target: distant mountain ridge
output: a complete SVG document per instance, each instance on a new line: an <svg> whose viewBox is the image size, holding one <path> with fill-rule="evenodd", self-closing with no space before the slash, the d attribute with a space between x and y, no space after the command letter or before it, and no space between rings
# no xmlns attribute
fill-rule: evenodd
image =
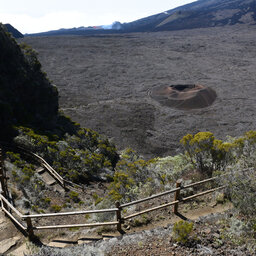
<svg viewBox="0 0 256 256"><path fill-rule="evenodd" d="M29 34L33 36L47 35L61 35L70 34L85 35L122 33L139 32L148 32L165 31L189 29L210 27L240 24L246 24L255 25L256 21L256 0L198 0L198 1L163 12L131 22L127 23L114 22L112 25L108 26L87 27L83 27L68 29L63 29L33 34Z"/></svg>
<svg viewBox="0 0 256 256"><path fill-rule="evenodd" d="M8 31L10 33L11 33L14 38L22 38L25 36L10 24L4 24L4 25Z"/></svg>

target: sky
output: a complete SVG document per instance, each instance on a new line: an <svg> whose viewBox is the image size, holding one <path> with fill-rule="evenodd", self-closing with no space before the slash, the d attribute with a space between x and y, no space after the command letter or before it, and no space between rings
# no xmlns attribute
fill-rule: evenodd
<svg viewBox="0 0 256 256"><path fill-rule="evenodd" d="M63 28L70 28L83 26L87 27L88 26L109 25L116 21L125 22L129 22L155 14L166 11L185 4L193 2L196 0L90 0L10 0L0 0L0 22L4 23L9 23L22 33L32 33L41 32Z"/></svg>

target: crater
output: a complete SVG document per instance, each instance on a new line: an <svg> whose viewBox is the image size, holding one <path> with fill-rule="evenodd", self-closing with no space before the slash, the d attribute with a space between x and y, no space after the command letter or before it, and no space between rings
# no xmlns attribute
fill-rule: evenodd
<svg viewBox="0 0 256 256"><path fill-rule="evenodd" d="M195 84L176 84L178 85L163 86L155 88L151 91L151 97L162 105L174 108L186 110L204 108L212 105L215 100L217 96L216 92L212 89L203 85Z"/></svg>

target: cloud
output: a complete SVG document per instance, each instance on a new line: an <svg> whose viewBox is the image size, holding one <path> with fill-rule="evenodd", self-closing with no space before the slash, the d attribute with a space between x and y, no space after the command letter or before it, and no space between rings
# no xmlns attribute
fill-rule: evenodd
<svg viewBox="0 0 256 256"><path fill-rule="evenodd" d="M46 31L63 28L68 28L84 26L111 24L114 20L114 16L106 14L104 15L100 15L95 19L95 15L85 14L81 12L72 11L70 12L53 12L43 16L37 17L26 15L19 14L17 15L8 14L0 13L1 21L3 23L9 23L19 30L20 32L25 33L33 33Z"/></svg>

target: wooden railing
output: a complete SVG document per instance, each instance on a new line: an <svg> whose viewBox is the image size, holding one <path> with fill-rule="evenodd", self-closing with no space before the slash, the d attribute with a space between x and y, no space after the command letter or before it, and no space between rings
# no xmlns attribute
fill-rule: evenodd
<svg viewBox="0 0 256 256"><path fill-rule="evenodd" d="M65 179L49 164L40 156L30 151L25 148L12 144L3 142L0 144L6 148L14 150L26 156L35 161L40 165L45 168L48 173L65 189L74 190L78 192L82 192L80 191L85 189L81 186Z"/></svg>
<svg viewBox="0 0 256 256"><path fill-rule="evenodd" d="M138 212L132 214L127 216L125 216L120 219L127 220L133 218L137 216L157 210L161 209L174 205L173 211L176 215L178 212L178 204L203 195L208 194L220 189L224 188L226 186L221 186L195 194L194 195L183 198L181 198L180 193L180 191L185 189L199 185L207 182L216 180L219 177L215 177L194 183L184 186L182 186L182 182L179 179L176 183L176 188L173 189L165 192L132 202L120 205L120 209L141 203L157 198L174 193L174 201L167 203L151 208Z"/></svg>
<svg viewBox="0 0 256 256"><path fill-rule="evenodd" d="M178 180L174 189L167 191L145 198L131 202L123 204L116 202L115 208L108 209L94 210L81 211L69 212L51 213L43 214L23 214L18 211L5 197L2 190L0 196L2 210L17 224L19 228L26 232L31 240L35 239L34 238L34 230L54 229L67 228L95 227L102 226L116 225L117 229L120 233L123 233L122 229L122 225L129 219L136 217L143 214L162 209L167 207L174 206L173 211L176 215L178 212L178 206L179 204L203 195L208 194L220 189L224 189L224 186L217 187L186 197L182 198L180 192L185 189L204 184L205 183L213 181L219 178L221 176L218 176L183 186L181 180ZM111 213L115 213L116 217L116 221L112 221L95 223L87 223L73 224L57 225L35 226L32 220L42 218L54 218L62 216L70 216L90 214L96 214ZM133 213L129 215L123 215L123 209L132 206L171 194L174 194L174 199L173 201L150 208L142 210L143 211ZM13 216L16 215L17 217Z"/></svg>
<svg viewBox="0 0 256 256"><path fill-rule="evenodd" d="M31 152L27 151L27 155L28 154L40 163L48 172L62 187L74 190L80 189L78 190L83 190L85 189L81 186L65 179L45 161L43 158L36 154Z"/></svg>

